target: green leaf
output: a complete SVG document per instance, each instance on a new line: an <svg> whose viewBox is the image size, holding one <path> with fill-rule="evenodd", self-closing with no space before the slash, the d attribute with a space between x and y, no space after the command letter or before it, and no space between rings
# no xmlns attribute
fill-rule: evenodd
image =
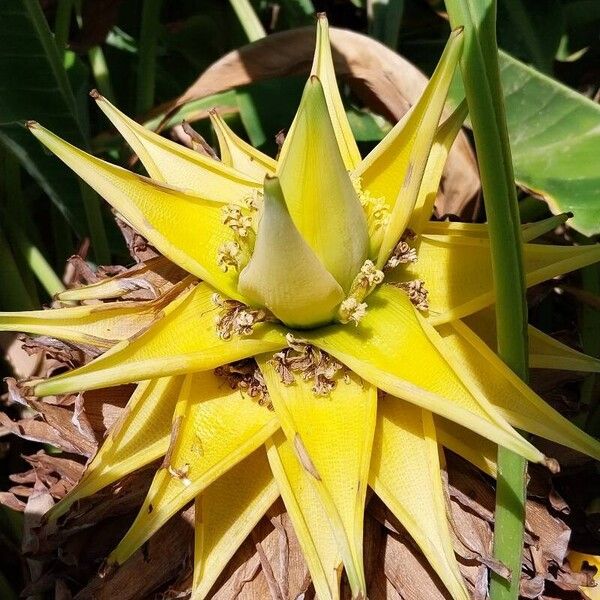
<svg viewBox="0 0 600 600"><path fill-rule="evenodd" d="M562 8L561 0L537 0L533 3L522 0L504 0L498 4L498 31L499 45L510 54L531 64L541 71L552 74L553 61L558 49L565 26L565 21Z"/></svg>
<svg viewBox="0 0 600 600"><path fill-rule="evenodd" d="M399 33L405 4L404 0L372 0L369 7L370 15L369 34L391 48L395 50L397 46Z"/></svg>
<svg viewBox="0 0 600 600"><path fill-rule="evenodd" d="M598 170L598 158L600 154L600 106L578 93L513 58L501 51L500 55L501 77L505 96L507 119L516 179L521 184L544 196L554 214L571 211L575 215L569 225L588 236L600 232L600 174Z"/></svg>
<svg viewBox="0 0 600 600"><path fill-rule="evenodd" d="M283 16L290 27L298 27L306 25L312 25L314 22L314 17L315 9L312 0L282 0L278 3L283 7Z"/></svg>
<svg viewBox="0 0 600 600"><path fill-rule="evenodd" d="M505 53L499 51L500 76L505 100L507 122L516 181L545 199L554 214L572 212L575 216L568 222L571 226L588 237L600 232L600 176L597 158L600 154L600 106L584 96ZM465 95L462 85L456 77L450 93L452 105L457 105Z"/></svg>
<svg viewBox="0 0 600 600"><path fill-rule="evenodd" d="M354 138L359 142L378 142L382 140L388 132L392 129L392 125L383 117L367 110L360 110L352 107L346 111L348 119Z"/></svg>
<svg viewBox="0 0 600 600"><path fill-rule="evenodd" d="M39 4L36 0L23 0L19 2L0 2L0 123L0 140L31 174L78 233L90 235L97 260L103 262L110 260L98 197L82 186L76 176L45 152L39 144L21 124L27 120L38 120L69 141L80 147L87 147L87 139L62 58Z"/></svg>
<svg viewBox="0 0 600 600"><path fill-rule="evenodd" d="M25 120L36 119L78 146L84 145L84 139L76 118L75 100L72 92L56 46L37 1L1 2L0 5L0 111L0 140L22 163L27 170L36 180L75 229L80 233L85 232L85 216L77 177L55 159L46 153L42 147L20 123Z"/></svg>
<svg viewBox="0 0 600 600"><path fill-rule="evenodd" d="M229 0L230 4L235 12L250 42L252 42L267 36L263 26L255 12L249 0Z"/></svg>

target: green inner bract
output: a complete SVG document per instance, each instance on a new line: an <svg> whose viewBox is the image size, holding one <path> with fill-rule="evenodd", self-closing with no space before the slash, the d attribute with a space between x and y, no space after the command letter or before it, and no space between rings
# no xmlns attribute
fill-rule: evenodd
<svg viewBox="0 0 600 600"><path fill-rule="evenodd" d="M50 336L95 348L104 354L77 369L25 385L39 397L136 383L136 391L77 486L48 513L54 522L79 500L162 457L146 499L129 531L107 560L118 567L190 501L196 502L193 599L205 598L229 559L278 496L282 496L320 599L338 599L342 567L356 599L367 595L363 561L364 510L369 486L408 530L455 600L470 598L453 552L441 473L440 448L450 448L495 478L497 444L531 461L557 467L516 430L520 429L600 459L600 444L557 413L510 371L494 354L494 296L487 225L429 222L446 158L466 116L465 103L444 114L445 99L463 46L462 31L454 31L421 98L367 157L361 159L336 85L326 17L318 19L315 59L298 111L276 161L237 137L214 110L210 116L219 141L221 160L167 140L126 117L97 92L92 96L140 159L149 177L138 175L76 149L35 122L27 125L35 136L111 204L116 212L163 255L134 271L59 294L56 300L72 303L43 311L0 313L0 329ZM565 247L530 243L565 219L561 215L523 229L526 282L528 287L600 260L600 246ZM600 372L600 363L529 327L530 366ZM189 274L173 285L166 276L154 300L126 300L148 271L172 275L173 265Z"/></svg>

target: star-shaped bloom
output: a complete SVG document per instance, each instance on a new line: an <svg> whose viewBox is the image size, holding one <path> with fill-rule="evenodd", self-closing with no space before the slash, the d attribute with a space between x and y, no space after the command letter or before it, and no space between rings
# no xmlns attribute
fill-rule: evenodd
<svg viewBox="0 0 600 600"><path fill-rule="evenodd" d="M62 293L58 300L87 304L0 316L0 328L52 336L92 347L104 353L79 369L26 384L37 397L138 383L126 409L78 484L47 516L55 521L76 501L161 457L163 461L134 523L106 563L118 567L189 501L196 501L196 536L193 598L205 598L222 569L270 505L281 495L294 526L319 598L338 598L342 566L356 599L367 595L363 564L363 516L369 487L378 495L411 534L455 600L469 599L450 541L440 467L440 447L450 448L493 476L497 444L535 462L557 467L516 430L533 433L600 459L600 445L548 406L500 361L483 339L493 342L493 287L487 226L429 222L447 154L467 113L464 103L443 121L444 100L462 50L462 31L453 31L438 66L420 100L367 157L361 158L347 120L334 75L326 18L319 17L314 63L296 116L275 161L237 137L217 114L210 115L219 140L221 160L173 143L124 116L102 96L94 94L97 103L139 157L149 176L135 174L76 149L36 123L27 124L34 135L111 204L117 214L165 257L157 259L163 270L174 264L190 275L155 291L154 301L117 300L146 282L142 270ZM552 219L523 229L527 286L598 261L600 248L535 244L530 241L557 223ZM598 371L598 361L573 351L530 327L531 364Z"/></svg>

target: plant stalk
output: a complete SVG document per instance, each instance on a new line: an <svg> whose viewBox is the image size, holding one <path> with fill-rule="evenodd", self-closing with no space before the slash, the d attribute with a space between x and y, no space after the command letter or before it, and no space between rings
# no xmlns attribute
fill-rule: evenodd
<svg viewBox="0 0 600 600"><path fill-rule="evenodd" d="M139 116L148 110L154 105L156 54L162 0L146 0L143 4L141 23L138 63L137 82L136 111Z"/></svg>
<svg viewBox="0 0 600 600"><path fill-rule="evenodd" d="M229 0L231 5L237 16L243 29L251 43L266 36L266 33L263 26L250 3L249 0Z"/></svg>
<svg viewBox="0 0 600 600"><path fill-rule="evenodd" d="M57 4L56 14L54 24L54 36L58 51L63 60L67 47L69 35L69 30L73 5L73 0L59 0Z"/></svg>
<svg viewBox="0 0 600 600"><path fill-rule="evenodd" d="M461 69L478 156L490 237L492 268L496 299L497 339L497 350L500 357L523 381L528 379L527 332L527 316L519 214L498 63L498 53L496 39L496 0L445 0L452 27L465 26L465 43L461 64ZM526 461L503 448L499 448L494 545L494 556L509 568L512 574L510 582L492 573L490 593L492 600L517 600L521 571L526 493Z"/></svg>

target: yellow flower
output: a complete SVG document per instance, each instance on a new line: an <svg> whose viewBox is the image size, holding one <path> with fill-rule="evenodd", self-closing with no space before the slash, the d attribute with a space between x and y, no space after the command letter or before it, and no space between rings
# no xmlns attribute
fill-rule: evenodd
<svg viewBox="0 0 600 600"><path fill-rule="evenodd" d="M84 153L33 122L28 125L33 134L110 203L117 213L171 261L191 274L153 301L118 302L0 315L0 328L49 335L106 350L103 355L77 370L28 384L39 397L138 382L127 408L75 489L48 516L56 521L73 503L158 458L165 457L136 520L107 562L119 566L190 500L197 502L193 599L204 598L232 554L280 494L294 525L319 598L337 598L342 566L356 598L367 596L363 565L363 517L368 486L378 495L405 526L456 600L469 598L451 546L440 471L439 446L451 448L493 476L498 443L531 461L556 466L513 428L540 435L600 459L600 445L560 416L508 370L480 336L493 339L493 292L487 226L429 222L445 159L466 114L463 104L440 125L446 95L462 49L462 31L453 32L437 69L418 104L364 160L351 133L336 85L325 17L320 16L314 64L299 109L276 162L239 139L216 114L211 115L221 148L221 162L162 138L129 119L96 93L97 103L138 155L150 177L140 176ZM556 223L552 220L523 230L528 286L599 260L600 247L558 247L528 242ZM599 363L530 328L531 365L599 371ZM64 301L117 298L136 285L133 279L116 278L58 295Z"/></svg>

